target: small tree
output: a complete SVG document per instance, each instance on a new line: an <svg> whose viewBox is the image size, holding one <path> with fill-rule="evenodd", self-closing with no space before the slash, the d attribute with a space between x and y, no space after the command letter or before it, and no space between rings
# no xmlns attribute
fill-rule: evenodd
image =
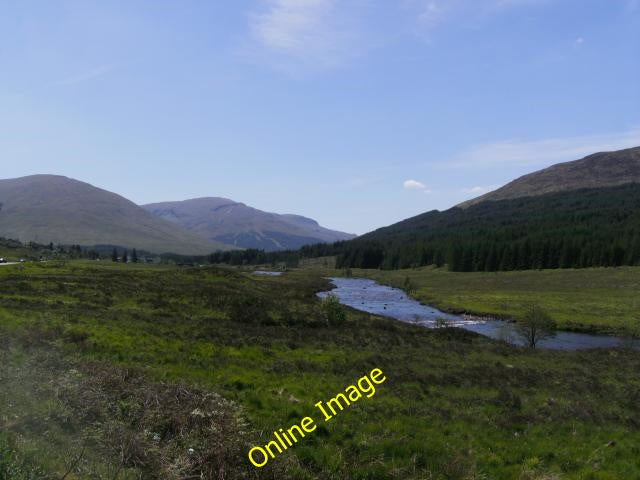
<svg viewBox="0 0 640 480"><path fill-rule="evenodd" d="M128 251L125 249L123 253L122 260L123 263L128 263Z"/></svg>
<svg viewBox="0 0 640 480"><path fill-rule="evenodd" d="M536 348L536 346L541 340L555 336L555 331L557 327L555 320L545 311L538 305L530 305L522 319L517 322L516 327L516 331L519 337L531 348Z"/></svg>
<svg viewBox="0 0 640 480"><path fill-rule="evenodd" d="M113 262L117 262L118 260L118 253L116 248L114 248L112 252L112 256L111 258Z"/></svg>
<svg viewBox="0 0 640 480"><path fill-rule="evenodd" d="M138 257L136 249L134 248L132 252L131 261L134 263L138 263Z"/></svg>
<svg viewBox="0 0 640 480"><path fill-rule="evenodd" d="M413 282L412 282L410 277L406 276L404 280L403 287L404 291L409 295L410 295L414 292L415 288Z"/></svg>
<svg viewBox="0 0 640 480"><path fill-rule="evenodd" d="M342 306L339 301L338 297L332 294L330 294L322 299L320 306L322 316L328 326L338 326L344 323L346 319L346 314Z"/></svg>

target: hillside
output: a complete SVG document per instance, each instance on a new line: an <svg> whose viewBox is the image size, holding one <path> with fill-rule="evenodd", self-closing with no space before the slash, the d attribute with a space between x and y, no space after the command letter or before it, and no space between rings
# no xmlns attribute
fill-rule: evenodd
<svg viewBox="0 0 640 480"><path fill-rule="evenodd" d="M235 201L223 198L209 197L182 201L155 203L142 206L147 210L160 218L177 224L181 227L209 239L243 248L263 249L267 251L297 249L304 245L318 243L327 243L354 238L354 235L327 229L321 226L314 220L302 216L265 212Z"/></svg>
<svg viewBox="0 0 640 480"><path fill-rule="evenodd" d="M425 265L447 266L454 271L485 271L632 265L640 264L640 184L628 184L614 187L557 192L536 196L479 203L464 209L455 207L443 212L436 211L428 212L367 234L341 246L339 253L338 266L345 267L382 268L394 269Z"/></svg>
<svg viewBox="0 0 640 480"><path fill-rule="evenodd" d="M596 153L578 160L562 163L522 176L498 189L476 198L462 203L458 206L463 208L486 201L492 201L539 195L560 191L614 186L629 183L640 183L640 146L617 151Z"/></svg>
<svg viewBox="0 0 640 480"><path fill-rule="evenodd" d="M335 247L339 266L393 269L424 265L447 265L453 271L484 271L631 265L640 264L640 147L613 152L594 154L577 161L559 164L521 177L493 192L445 211L431 211L364 235L355 240Z"/></svg>
<svg viewBox="0 0 640 480"><path fill-rule="evenodd" d="M206 254L216 250L233 248L220 242L210 241L190 232L184 231L175 225L157 218L130 201L118 195L66 177L53 175L35 175L21 178L0 180L0 236L25 241L35 241L42 243L78 244L83 246L108 245L142 249L156 253Z"/></svg>

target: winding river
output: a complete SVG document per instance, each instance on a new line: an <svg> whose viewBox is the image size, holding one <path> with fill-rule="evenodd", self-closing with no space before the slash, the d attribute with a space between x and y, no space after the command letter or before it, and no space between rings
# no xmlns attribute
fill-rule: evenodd
<svg viewBox="0 0 640 480"><path fill-rule="evenodd" d="M523 341L517 337L514 323L488 319L480 319L469 316L446 313L408 297L404 291L379 284L371 279L332 277L330 279L335 288L329 292L320 292L318 296L323 297L331 293L337 297L342 304L368 313L390 317L404 322L421 325L427 328L433 328L443 325L458 327L496 339L503 340L516 345L522 345ZM569 350L631 346L636 349L640 349L640 341L622 337L558 331L553 337L538 342L538 348Z"/></svg>

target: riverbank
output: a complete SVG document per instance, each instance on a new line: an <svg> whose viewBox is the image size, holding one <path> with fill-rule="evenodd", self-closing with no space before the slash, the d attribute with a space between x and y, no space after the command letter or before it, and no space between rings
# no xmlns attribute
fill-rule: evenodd
<svg viewBox="0 0 640 480"><path fill-rule="evenodd" d="M324 297L330 294L336 296L342 304L360 311L391 318L427 328L439 328L443 326L457 327L517 346L526 346L526 340L519 331L515 323L466 315L457 315L443 312L429 305L425 305L410 297L403 291L393 287L382 285L368 278L355 278L331 277L330 279L334 287L331 291L321 292L317 296ZM640 350L640 340L627 337L570 332L558 330L553 335L537 340L537 348L556 350L573 350L603 348L628 348Z"/></svg>
<svg viewBox="0 0 640 480"><path fill-rule="evenodd" d="M425 268L389 271L377 270L353 269L352 276L374 279L380 283L398 288L404 288L407 277L413 288L411 296L422 303L431 305L447 313L462 314L506 320L518 318L531 303L536 303L552 315L561 330L583 333L640 337L640 296L640 267L621 267L593 269L457 273L443 269ZM327 276L345 276L343 271L326 269Z"/></svg>

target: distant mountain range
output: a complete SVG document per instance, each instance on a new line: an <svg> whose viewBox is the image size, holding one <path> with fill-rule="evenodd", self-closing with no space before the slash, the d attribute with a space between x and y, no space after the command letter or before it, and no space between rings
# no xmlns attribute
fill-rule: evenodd
<svg viewBox="0 0 640 480"><path fill-rule="evenodd" d="M263 212L227 199L200 199L141 207L119 195L70 178L54 175L34 175L20 178L0 180L0 237L41 243L76 244L89 247L105 245L139 249L155 253L206 254L216 251L244 248L262 248L272 250L298 247L308 243L329 242L354 236L322 228L314 220L294 215L280 215Z"/></svg>
<svg viewBox="0 0 640 480"><path fill-rule="evenodd" d="M265 212L235 201L223 198L208 197L174 202L153 203L142 207L159 218L172 222L189 231L211 240L220 242L242 248L262 249L266 251L289 249L297 249L305 245L317 243L327 243L355 238L354 235L323 228L314 220L299 215L281 214Z"/></svg>
<svg viewBox="0 0 640 480"><path fill-rule="evenodd" d="M339 254L339 265L390 268L447 263L455 269L468 270L631 264L640 263L640 146L614 152L597 153L575 161L563 163L523 176L494 191L444 211L431 211L380 229L354 239L355 235L326 229L307 217L265 212L229 199L212 197L139 206L118 195L66 177L51 175L38 175L0 181L0 237L43 243L77 244L88 247L110 245L138 249L156 253L205 254L217 251L253 248L271 251L299 248L308 244L341 242L325 251Z"/></svg>
<svg viewBox="0 0 640 480"><path fill-rule="evenodd" d="M66 177L53 175L34 175L15 179L0 180L0 236L25 241L36 241L40 243L77 244L85 246L110 245L140 249L160 253L206 254L216 250L232 248L220 242L213 242L157 218L124 197Z"/></svg>
<svg viewBox="0 0 640 480"><path fill-rule="evenodd" d="M453 270L464 271L544 268L631 265L640 264L640 146L614 152L597 153L576 161L563 163L523 176L496 190L447 210L427 212L366 234L335 249L340 267L403 268L422 265L448 265Z"/></svg>

